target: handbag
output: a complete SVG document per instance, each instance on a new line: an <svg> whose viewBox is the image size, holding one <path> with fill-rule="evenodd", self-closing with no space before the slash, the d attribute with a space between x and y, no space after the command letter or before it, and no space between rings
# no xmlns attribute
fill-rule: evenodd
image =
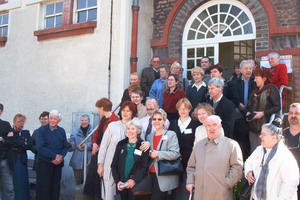
<svg viewBox="0 0 300 200"><path fill-rule="evenodd" d="M132 191L135 196L139 196L148 195L152 193L152 186L151 179L148 175L146 176L132 188Z"/></svg>
<svg viewBox="0 0 300 200"><path fill-rule="evenodd" d="M158 175L162 176L169 175L180 175L182 174L184 170L183 169L181 158L180 156L177 160L160 160L156 163L158 163ZM161 150L161 147L163 142L162 140L159 150Z"/></svg>
<svg viewBox="0 0 300 200"><path fill-rule="evenodd" d="M242 188L239 196L240 200L242 198L246 200L250 200L252 188L254 184L249 184L247 180L242 186Z"/></svg>

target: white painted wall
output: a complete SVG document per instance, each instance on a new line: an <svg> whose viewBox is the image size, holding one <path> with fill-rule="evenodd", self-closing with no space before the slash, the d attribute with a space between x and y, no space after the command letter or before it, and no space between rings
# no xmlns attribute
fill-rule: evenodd
<svg viewBox="0 0 300 200"><path fill-rule="evenodd" d="M62 113L63 119L60 125L70 132L72 127L72 112L96 112L95 103L97 99L108 96L108 74L110 11L110 0L100 0L98 7L98 22L94 34L56 39L39 42L33 33L41 27L42 8L38 0L24 0L22 5L16 0L11 0L14 4L9 8L8 4L0 5L0 11L15 7L9 13L9 36L5 47L0 47L0 103L4 103L5 111L1 118L11 122L14 115L18 113L24 114L28 117L26 128L32 131L39 126L38 117L43 110L59 109ZM114 2L113 27L112 64L111 98L115 106L120 101L124 88L127 87L130 70L131 19L132 21L131 2L127 1ZM141 0L141 10L145 10L141 15L139 24L142 31L139 31L139 71L146 66L150 58L150 40L152 36L152 26L149 13L152 13L153 2ZM144 34L145 27L151 25Z"/></svg>

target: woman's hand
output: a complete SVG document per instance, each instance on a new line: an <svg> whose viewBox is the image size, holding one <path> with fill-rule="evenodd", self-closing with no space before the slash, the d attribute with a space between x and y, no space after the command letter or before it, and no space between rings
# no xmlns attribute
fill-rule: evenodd
<svg viewBox="0 0 300 200"><path fill-rule="evenodd" d="M150 142L146 141L145 141L140 144L142 144L139 149L142 151L146 152L150 147Z"/></svg>
<svg viewBox="0 0 300 200"><path fill-rule="evenodd" d="M154 150L150 153L150 157L153 159L156 159L157 158L159 154L158 155L158 151Z"/></svg>
<svg viewBox="0 0 300 200"><path fill-rule="evenodd" d="M99 163L101 164L98 164L98 167L97 172L100 178L101 177L102 177L104 172L103 168L103 164Z"/></svg>
<svg viewBox="0 0 300 200"><path fill-rule="evenodd" d="M117 185L117 189L120 191L124 190L120 188L120 185L124 185L124 183L120 181L119 181Z"/></svg>
<svg viewBox="0 0 300 200"><path fill-rule="evenodd" d="M191 195L192 193L194 188L194 184L190 184L186 185L186 187L187 191L188 190Z"/></svg>
<svg viewBox="0 0 300 200"><path fill-rule="evenodd" d="M127 182L127 188L133 188L135 185L135 181L131 179L130 178Z"/></svg>
<svg viewBox="0 0 300 200"><path fill-rule="evenodd" d="M249 171L246 175L246 179L247 179L249 184L253 184L254 183L256 179L254 178L253 171Z"/></svg>
<svg viewBox="0 0 300 200"><path fill-rule="evenodd" d="M256 113L256 114L253 119L259 119L263 117L264 116L264 112L253 112Z"/></svg>

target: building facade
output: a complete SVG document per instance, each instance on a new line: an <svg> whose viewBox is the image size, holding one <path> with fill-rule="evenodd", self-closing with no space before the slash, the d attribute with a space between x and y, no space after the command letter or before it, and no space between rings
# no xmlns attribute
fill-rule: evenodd
<svg viewBox="0 0 300 200"><path fill-rule="evenodd" d="M128 85L128 78L132 68L129 61L136 61L136 58L131 58L133 30L138 29L137 49L137 72L141 72L143 68L149 66L149 60L153 54L161 56L163 63L170 64L175 61L181 62L184 68L184 76L190 79L190 69L198 65L202 56L210 56L215 64L220 63L225 69L224 74L225 78L229 78L235 66L243 59L254 58L259 62L261 58L274 50L282 55L292 55L292 71L289 75L289 83L294 89L287 92L286 106L292 102L300 100L300 4L298 0L150 0L57 0L53 1L41 0L0 0L0 101L5 107L4 119L11 121L15 113L22 113L28 116L27 126L31 131L38 127L38 116L44 110L58 109L62 112L64 118L61 125L70 133L72 125L72 112L96 112L94 102L101 97L110 97L115 106L119 103L123 91ZM133 13L138 13L138 25L133 28ZM132 4L140 4L134 11Z"/></svg>

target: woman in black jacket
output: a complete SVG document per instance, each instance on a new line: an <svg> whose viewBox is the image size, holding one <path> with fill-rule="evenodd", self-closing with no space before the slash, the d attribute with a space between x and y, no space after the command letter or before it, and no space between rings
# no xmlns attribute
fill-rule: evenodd
<svg viewBox="0 0 300 200"><path fill-rule="evenodd" d="M113 160L111 165L113 178L117 186L117 190L119 190L121 195L121 200L132 200L145 199L145 197L139 196L134 196L134 195L131 189L138 183L142 180L144 176L146 176L148 171L149 153L149 148L147 151L143 151L139 150L139 148L143 142L139 137L141 130L141 125L138 120L133 120L127 125L126 130L126 135L127 137L119 142L116 148Z"/></svg>
<svg viewBox="0 0 300 200"><path fill-rule="evenodd" d="M189 100L185 98L183 98L178 101L176 105L176 109L177 109L180 117L177 119L170 122L169 130L171 130L175 132L177 136L179 144L181 157L182 157L182 164L184 169L184 173L182 177L183 179L180 183L178 187L172 191L172 199L175 200L184 200L189 198L189 193L186 189L186 173L185 173L188 161L190 156L193 149L195 137L195 132L196 128L200 125L199 121L197 121L193 119L189 116L190 111L192 110L192 106Z"/></svg>

